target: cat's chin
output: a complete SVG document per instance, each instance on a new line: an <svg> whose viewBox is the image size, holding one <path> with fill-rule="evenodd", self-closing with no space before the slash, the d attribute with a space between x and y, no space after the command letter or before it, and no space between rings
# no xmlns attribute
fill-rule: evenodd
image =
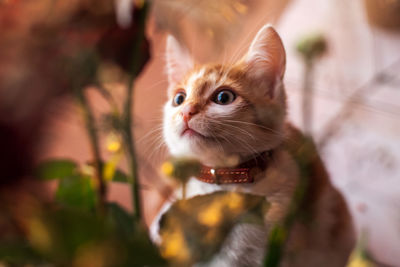
<svg viewBox="0 0 400 267"><path fill-rule="evenodd" d="M190 140L193 139L201 139L205 140L210 139L205 136L194 130L189 128L185 129L187 130L184 130L181 136L181 138L186 138Z"/></svg>

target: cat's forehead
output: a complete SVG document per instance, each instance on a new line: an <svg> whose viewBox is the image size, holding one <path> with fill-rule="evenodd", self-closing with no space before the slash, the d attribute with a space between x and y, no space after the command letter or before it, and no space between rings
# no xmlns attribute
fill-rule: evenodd
<svg viewBox="0 0 400 267"><path fill-rule="evenodd" d="M186 75L185 79L182 81L182 85L188 94L204 95L210 90L223 86L235 86L240 80L243 73L241 69L234 66L226 66L218 64L212 65L204 65L196 68Z"/></svg>

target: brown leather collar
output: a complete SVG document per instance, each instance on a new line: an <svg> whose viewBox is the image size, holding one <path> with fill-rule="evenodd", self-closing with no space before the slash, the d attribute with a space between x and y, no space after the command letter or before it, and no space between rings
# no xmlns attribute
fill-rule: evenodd
<svg viewBox="0 0 400 267"><path fill-rule="evenodd" d="M272 151L265 151L260 154L254 158L250 160L240 164L235 168L213 168L203 165L200 174L197 179L203 182L214 184L224 184L247 183L253 183L256 175L267 168L269 162L272 156Z"/></svg>

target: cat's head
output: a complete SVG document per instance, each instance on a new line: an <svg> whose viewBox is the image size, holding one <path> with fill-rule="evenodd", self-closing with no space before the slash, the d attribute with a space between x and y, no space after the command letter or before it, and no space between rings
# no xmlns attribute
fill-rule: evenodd
<svg viewBox="0 0 400 267"><path fill-rule="evenodd" d="M227 65L217 64L195 65L187 50L183 49L172 36L168 37L166 50L168 79L169 77L168 100L164 108L164 120L163 131L165 140L172 155L194 158L210 166L219 166L229 164L231 158L244 160L256 154L276 147L283 139L283 127L286 111L286 100L282 81L285 69L285 52L281 39L275 30L267 24L259 31L251 44L247 53L240 61Z"/></svg>

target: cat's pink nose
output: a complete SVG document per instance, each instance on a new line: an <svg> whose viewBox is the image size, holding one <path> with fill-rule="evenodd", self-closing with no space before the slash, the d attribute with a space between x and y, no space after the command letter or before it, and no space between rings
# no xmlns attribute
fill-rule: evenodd
<svg viewBox="0 0 400 267"><path fill-rule="evenodd" d="M181 113L184 121L187 122L190 120L193 115L197 114L199 109L197 105L189 103L182 108L182 109Z"/></svg>

